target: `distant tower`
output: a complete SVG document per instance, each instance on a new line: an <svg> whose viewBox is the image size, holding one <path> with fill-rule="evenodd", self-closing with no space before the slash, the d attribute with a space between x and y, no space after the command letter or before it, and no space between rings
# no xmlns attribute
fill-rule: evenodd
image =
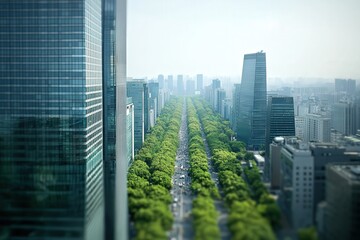
<svg viewBox="0 0 360 240"><path fill-rule="evenodd" d="M305 118L305 131L304 138L305 142L311 142L309 141L318 142L330 142L331 140L330 133L331 127L330 118L325 117L317 114L307 114Z"/></svg>
<svg viewBox="0 0 360 240"><path fill-rule="evenodd" d="M212 80L210 96L210 101L212 106L215 111L217 110L217 90L221 88L221 81L219 79L215 79L213 80Z"/></svg>
<svg viewBox="0 0 360 240"><path fill-rule="evenodd" d="M203 74L197 74L196 83L196 91L199 91L199 93L202 93L203 89Z"/></svg>
<svg viewBox="0 0 360 240"><path fill-rule="evenodd" d="M164 87L164 75L158 75L158 79L159 89L163 89Z"/></svg>
<svg viewBox="0 0 360 240"><path fill-rule="evenodd" d="M240 102L240 92L241 84L234 84L233 98L232 107L232 113L231 122L232 128L234 132L237 132L237 123L239 120Z"/></svg>
<svg viewBox="0 0 360 240"><path fill-rule="evenodd" d="M176 86L177 91L177 95L182 96L184 95L185 86L184 85L183 75L178 75L177 78L177 88Z"/></svg>
<svg viewBox="0 0 360 240"><path fill-rule="evenodd" d="M217 89L216 90L216 95L215 93L216 99L216 109L215 109L218 113L222 114L221 113L223 109L224 103L226 97L226 93L224 89L219 89L221 88Z"/></svg>
<svg viewBox="0 0 360 240"><path fill-rule="evenodd" d="M186 82L186 94L189 96L191 96L195 94L195 81L190 79L189 78Z"/></svg>
<svg viewBox="0 0 360 240"><path fill-rule="evenodd" d="M146 103L148 99L145 97L146 93L145 91L147 88L145 81L141 79L137 80L129 81L127 83L127 96L132 98L134 106L134 147L135 153L140 150L145 137L145 122L148 115L145 114L146 110Z"/></svg>
<svg viewBox="0 0 360 240"><path fill-rule="evenodd" d="M272 96L268 98L268 103L266 135L266 155L269 156L269 146L272 141L275 137L282 136L282 137L289 136L295 136L295 127L294 112L294 108L293 97L284 97Z"/></svg>
<svg viewBox="0 0 360 240"><path fill-rule="evenodd" d="M238 139L245 142L248 146L248 148L257 149L265 145L266 115L266 57L264 51L252 54L246 54L244 57L242 79L240 92L239 117L237 132Z"/></svg>
<svg viewBox="0 0 360 240"><path fill-rule="evenodd" d="M172 75L168 75L167 82L167 89L171 92L173 91L174 87L174 82L173 77Z"/></svg>

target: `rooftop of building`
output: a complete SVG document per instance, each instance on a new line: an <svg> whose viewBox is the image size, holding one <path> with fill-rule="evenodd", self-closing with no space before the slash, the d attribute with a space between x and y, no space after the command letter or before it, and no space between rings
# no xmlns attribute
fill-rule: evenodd
<svg viewBox="0 0 360 240"><path fill-rule="evenodd" d="M340 174L345 178L360 184L360 162L347 162L345 163L338 163L330 164L330 166L329 167Z"/></svg>
<svg viewBox="0 0 360 240"><path fill-rule="evenodd" d="M304 142L300 139L296 137L284 137L284 145L283 150L286 150L289 154L293 155L302 156L311 156L311 152L309 149L309 144Z"/></svg>

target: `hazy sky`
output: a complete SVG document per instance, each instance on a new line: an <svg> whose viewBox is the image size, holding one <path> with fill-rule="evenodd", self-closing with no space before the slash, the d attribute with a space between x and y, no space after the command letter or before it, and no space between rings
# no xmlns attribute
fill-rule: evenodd
<svg viewBox="0 0 360 240"><path fill-rule="evenodd" d="M241 75L243 58L244 54L264 50L267 55L267 69L268 77L314 77L333 78L337 77L360 78L360 0L128 0L128 26L127 75L131 77L157 76L159 74L195 74L236 76Z"/></svg>

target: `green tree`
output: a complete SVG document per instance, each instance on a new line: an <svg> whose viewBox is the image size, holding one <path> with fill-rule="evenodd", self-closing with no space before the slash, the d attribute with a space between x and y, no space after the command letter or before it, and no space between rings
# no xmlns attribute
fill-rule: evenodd
<svg viewBox="0 0 360 240"><path fill-rule="evenodd" d="M310 227L308 228L303 228L298 230L298 239L301 240L317 240L318 238L317 233L315 227Z"/></svg>

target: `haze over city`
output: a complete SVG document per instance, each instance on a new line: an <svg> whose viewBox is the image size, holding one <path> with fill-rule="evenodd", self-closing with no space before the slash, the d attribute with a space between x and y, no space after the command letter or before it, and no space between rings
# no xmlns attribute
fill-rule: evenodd
<svg viewBox="0 0 360 240"><path fill-rule="evenodd" d="M0 240L216 240L360 240L360 31L359 0L276 1L259 0L0 0Z"/></svg>
<svg viewBox="0 0 360 240"><path fill-rule="evenodd" d="M276 77L284 78L289 77L322 78L326 79L341 78L360 78L360 31L360 16L357 12L360 8L360 2L356 0L345 0L291 1L281 0L277 1L201 0L192 1L188 0L133 0L128 2L128 76L135 77L154 77L160 74L190 74L203 73L207 75L241 76L241 70L244 54L264 50L267 54L267 73L269 78Z"/></svg>

